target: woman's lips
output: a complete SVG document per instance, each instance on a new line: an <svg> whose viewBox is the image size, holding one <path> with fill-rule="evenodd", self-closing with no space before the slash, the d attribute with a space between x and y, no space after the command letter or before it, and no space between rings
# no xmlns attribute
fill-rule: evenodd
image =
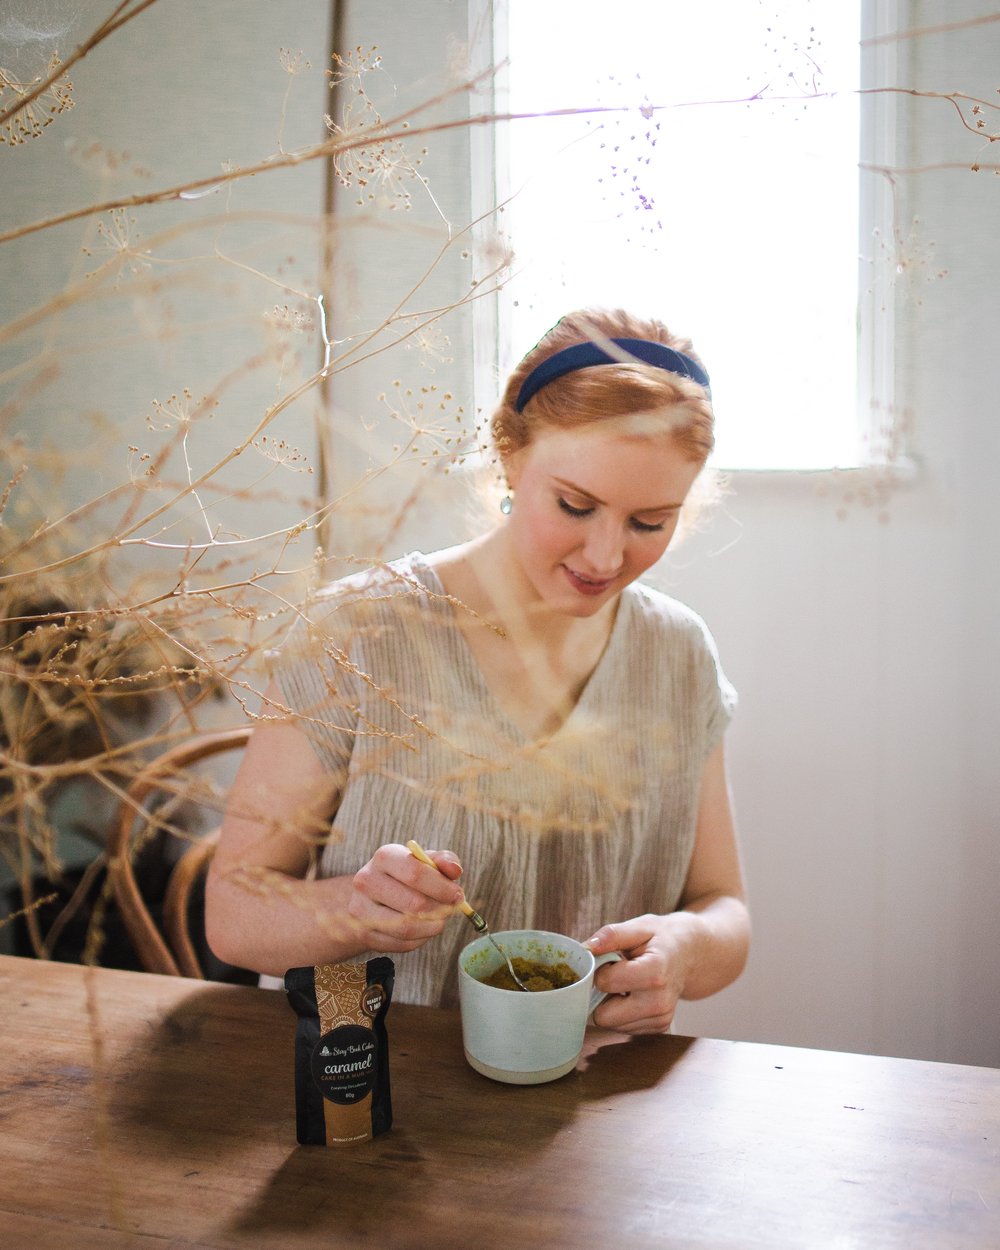
<svg viewBox="0 0 1000 1250"><path fill-rule="evenodd" d="M604 593L616 581L614 577L598 581L583 577L564 564L562 567L571 585L577 592L586 596L598 596Z"/></svg>

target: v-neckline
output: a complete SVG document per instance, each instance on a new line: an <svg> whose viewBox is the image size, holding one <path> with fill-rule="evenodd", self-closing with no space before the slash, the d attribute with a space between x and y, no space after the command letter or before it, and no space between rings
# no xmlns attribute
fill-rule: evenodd
<svg viewBox="0 0 1000 1250"><path fill-rule="evenodd" d="M624 622L628 609L627 587L620 593L611 630L596 663L568 713L552 733L535 736L528 734L513 718L497 696L458 621L456 608L435 569L422 553L412 553L409 557L410 565L420 576L434 593L441 596L452 624L456 650L464 660L464 667L472 673L480 689L481 700L492 709L493 713L510 730L510 736L520 747L540 749L552 742L565 732L570 723L585 711L584 705L592 701L595 689L624 628Z"/></svg>

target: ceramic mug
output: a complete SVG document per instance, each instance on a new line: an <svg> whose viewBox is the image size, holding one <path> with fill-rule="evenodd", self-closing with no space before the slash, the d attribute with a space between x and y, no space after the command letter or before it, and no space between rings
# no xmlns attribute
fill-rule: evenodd
<svg viewBox="0 0 1000 1250"><path fill-rule="evenodd" d="M513 930L492 935L510 958L517 956L545 963L566 962L580 977L573 985L537 992L501 989L482 982L504 962L488 937L481 937L464 948L459 957L459 990L464 1049L467 1061L475 1070L492 1079L510 1084L535 1084L554 1080L573 1070L581 1054L587 1018L607 995L592 986L597 966L623 958L617 951L595 957L587 948L567 936L538 930Z"/></svg>

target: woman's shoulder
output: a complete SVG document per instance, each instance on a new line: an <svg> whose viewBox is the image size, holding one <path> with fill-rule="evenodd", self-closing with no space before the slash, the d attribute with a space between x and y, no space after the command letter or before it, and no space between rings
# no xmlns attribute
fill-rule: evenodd
<svg viewBox="0 0 1000 1250"><path fill-rule="evenodd" d="M652 672L666 665L665 671L699 674L703 687L717 692L728 719L736 705L737 695L723 671L715 639L702 617L689 606L659 590L645 584L635 583L629 588L631 608L630 621L633 627L630 653L655 661Z"/></svg>
<svg viewBox="0 0 1000 1250"><path fill-rule="evenodd" d="M653 633L667 633L672 635L711 639L711 634L705 620L688 605L656 588L644 583L636 582L627 588L625 593L630 598L632 619L638 627Z"/></svg>
<svg viewBox="0 0 1000 1250"><path fill-rule="evenodd" d="M422 605L439 594L435 577L422 553L414 552L390 561L372 563L361 569L325 584L312 594L304 608L304 615L315 624L335 613L341 613L355 606L368 611L382 607L392 612L409 601L419 600Z"/></svg>
<svg viewBox="0 0 1000 1250"><path fill-rule="evenodd" d="M429 575L429 566L426 558L421 552L412 552L392 560L368 562L356 572L346 574L323 585L315 594L315 601L319 603L384 595L388 591L395 589L404 594L408 590L425 590L432 587L433 575Z"/></svg>
<svg viewBox="0 0 1000 1250"><path fill-rule="evenodd" d="M394 560L372 564L328 583L304 596L297 605L290 626L273 653L286 656L312 655L317 645L331 643L338 648L347 648L363 641L369 647L380 640L382 646L389 645L391 638L430 624L429 605L441 598L434 575L419 552L415 552Z"/></svg>

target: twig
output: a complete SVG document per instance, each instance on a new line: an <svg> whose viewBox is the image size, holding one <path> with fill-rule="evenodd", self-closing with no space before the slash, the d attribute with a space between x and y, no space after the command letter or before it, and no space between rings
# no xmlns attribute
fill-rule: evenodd
<svg viewBox="0 0 1000 1250"><path fill-rule="evenodd" d="M988 15L934 26L915 28L910 30L890 32L860 40L860 46L865 47L907 40L972 28L1000 21L1000 12Z"/></svg>
<svg viewBox="0 0 1000 1250"><path fill-rule="evenodd" d="M46 933L43 944L44 958L51 958L61 933L85 901L93 883L104 866L104 856L101 852L88 864L76 888L70 898L61 909ZM48 899L55 899L58 895L52 894Z"/></svg>
<svg viewBox="0 0 1000 1250"><path fill-rule="evenodd" d="M57 899L59 894L53 893L43 897L35 899L27 906L15 911L11 912L0 918L0 928L2 928L12 921L20 917L25 916L39 908Z"/></svg>
<svg viewBox="0 0 1000 1250"><path fill-rule="evenodd" d="M126 196L66 212L37 222L0 233L0 244L61 224L105 212L192 197L199 191L209 191L228 183L276 169L290 168L315 160L369 147L376 143L391 143L472 124L482 124L500 119L489 116L432 124L417 128L410 128L409 118L446 101L452 97L473 90L481 80L494 72L490 69L438 96L402 113L381 125L377 125L353 137L337 136L311 147L279 157L271 156L253 165L141 195ZM625 111L623 106L604 111ZM568 109L561 112L572 113L579 110Z"/></svg>
<svg viewBox="0 0 1000 1250"><path fill-rule="evenodd" d="M11 494L26 474L28 466L23 463L7 484L0 498L0 525L3 525L3 516L9 501Z"/></svg>
<svg viewBox="0 0 1000 1250"><path fill-rule="evenodd" d="M5 110L0 111L0 126L19 112L26 108L69 71L72 66L84 58L93 48L144 10L152 5L157 0L141 0L135 9L118 17L132 0L122 0L107 19L74 52L51 73L31 90L18 98L17 102Z"/></svg>

